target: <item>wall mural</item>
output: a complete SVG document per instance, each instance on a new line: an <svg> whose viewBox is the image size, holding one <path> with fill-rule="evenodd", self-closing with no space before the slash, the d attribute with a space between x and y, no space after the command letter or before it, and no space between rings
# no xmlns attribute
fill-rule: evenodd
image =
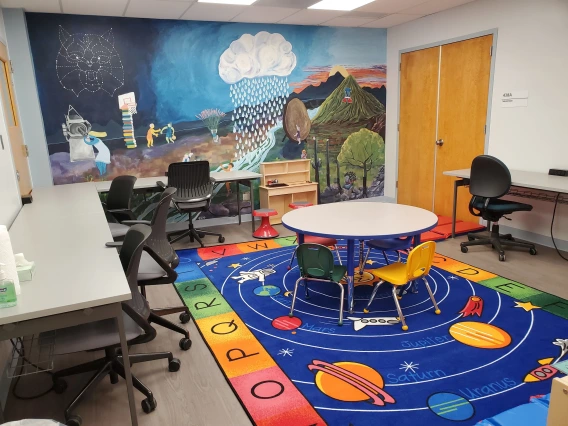
<svg viewBox="0 0 568 426"><path fill-rule="evenodd" d="M27 22L54 183L61 184L110 179L126 173L140 177L162 176L171 162L209 160L212 171L233 170L258 170L261 162L306 158L311 159L313 180L320 183L320 202L325 203L383 195L386 82L386 30L137 19L27 13ZM210 216L236 215L236 194L231 185L218 185Z"/></svg>

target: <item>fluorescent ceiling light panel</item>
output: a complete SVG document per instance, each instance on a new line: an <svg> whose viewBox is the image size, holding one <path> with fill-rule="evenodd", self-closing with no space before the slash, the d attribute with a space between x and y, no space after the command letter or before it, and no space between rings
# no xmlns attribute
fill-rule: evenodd
<svg viewBox="0 0 568 426"><path fill-rule="evenodd" d="M239 5L250 5L256 2L258 0L198 0L199 3L211 3L220 4Z"/></svg>
<svg viewBox="0 0 568 426"><path fill-rule="evenodd" d="M309 9L337 10L344 11L350 11L356 9L365 5L373 2L375 0L323 0L309 7Z"/></svg>

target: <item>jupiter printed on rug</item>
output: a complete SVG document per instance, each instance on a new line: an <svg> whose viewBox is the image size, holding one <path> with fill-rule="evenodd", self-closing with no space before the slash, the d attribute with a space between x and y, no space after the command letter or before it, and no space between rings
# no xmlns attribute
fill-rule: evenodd
<svg viewBox="0 0 568 426"><path fill-rule="evenodd" d="M291 238L180 251L177 288L191 312L193 319L227 379L254 424L286 426L335 425L339 426L386 425L398 426L472 424L529 401L531 397L550 393L551 379L564 374L554 366L568 356L568 301L437 254L428 281L442 312L436 316L423 282L417 284L417 293L409 291L399 300L410 330L402 332L389 284L382 285L367 314L363 312L377 278L372 271L386 264L381 252L371 253L365 273L355 287L355 313L345 312L343 326L338 326L339 289L336 284L310 281L310 297L306 299L303 287L299 289L293 316L289 317L294 285L300 275L296 261L287 269L295 247ZM388 261L397 262L397 254L391 253ZM345 262L346 250L340 246L341 256Z"/></svg>

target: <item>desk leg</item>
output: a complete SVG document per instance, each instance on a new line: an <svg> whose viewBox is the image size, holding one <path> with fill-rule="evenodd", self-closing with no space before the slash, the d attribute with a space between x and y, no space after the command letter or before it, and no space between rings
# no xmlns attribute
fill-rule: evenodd
<svg viewBox="0 0 568 426"><path fill-rule="evenodd" d="M305 235L303 234L298 233L297 236L298 241L298 245L304 244L305 239Z"/></svg>
<svg viewBox="0 0 568 426"><path fill-rule="evenodd" d="M452 238L455 238L456 216L457 218L457 207L458 189L460 186L464 186L469 185L469 179L457 179L454 183L453 205L452 224Z"/></svg>
<svg viewBox="0 0 568 426"><path fill-rule="evenodd" d="M240 196L240 182L238 181L236 182L237 190L237 203L238 213L239 225L241 225L241 215Z"/></svg>
<svg viewBox="0 0 568 426"><path fill-rule="evenodd" d="M116 319L118 327L122 352L123 356L128 398L129 402L131 421L132 426L138 426L136 410L136 403L134 397L132 379L130 367L130 363L128 357L129 352L128 349L123 319L123 311L120 303L116 303L117 314Z"/></svg>
<svg viewBox="0 0 568 426"><path fill-rule="evenodd" d="M354 257L355 251L354 246L355 240L351 239L347 239L347 274L348 296L348 309L350 314L353 314L354 306Z"/></svg>
<svg viewBox="0 0 568 426"><path fill-rule="evenodd" d="M254 192L253 185L253 181L249 180L250 193L251 213L252 231L254 234L255 230L255 218L253 214L255 207Z"/></svg>
<svg viewBox="0 0 568 426"><path fill-rule="evenodd" d="M361 240L359 242L359 263L358 261L359 267L359 271L363 270L365 257L364 254L364 242L365 241Z"/></svg>

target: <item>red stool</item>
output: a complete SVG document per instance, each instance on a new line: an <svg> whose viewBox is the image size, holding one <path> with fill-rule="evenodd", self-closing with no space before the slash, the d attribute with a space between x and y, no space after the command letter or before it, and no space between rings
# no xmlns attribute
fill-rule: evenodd
<svg viewBox="0 0 568 426"><path fill-rule="evenodd" d="M289 207L292 209L296 209L313 206L313 204L309 202L305 201L296 201L298 202L293 202L289 204Z"/></svg>
<svg viewBox="0 0 568 426"><path fill-rule="evenodd" d="M261 223L258 229L253 233L253 237L261 239L267 239L276 237L280 234L271 226L269 216L275 216L279 213L274 209L261 209L253 211L253 217L261 217Z"/></svg>

